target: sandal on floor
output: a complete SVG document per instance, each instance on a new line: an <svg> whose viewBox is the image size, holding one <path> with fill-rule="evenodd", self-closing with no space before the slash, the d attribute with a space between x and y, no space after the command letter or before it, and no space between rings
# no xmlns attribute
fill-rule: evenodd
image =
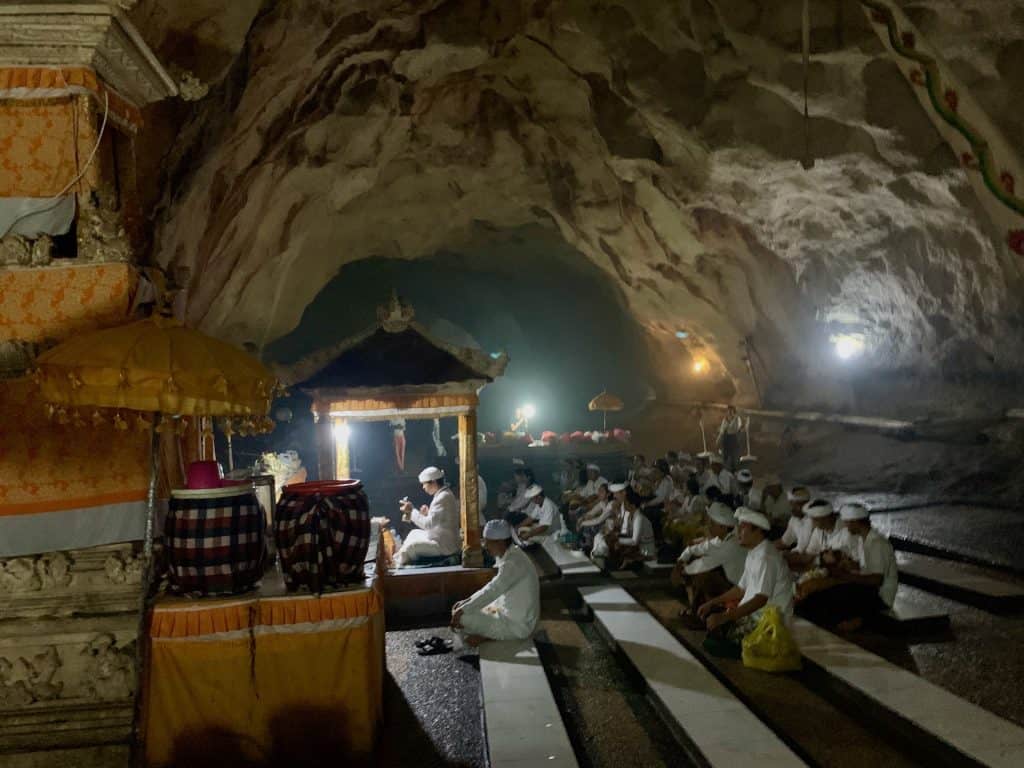
<svg viewBox="0 0 1024 768"><path fill-rule="evenodd" d="M417 640L414 644L416 648L421 649L429 646L435 643L443 640L438 636L433 636L429 638Z"/></svg>
<svg viewBox="0 0 1024 768"><path fill-rule="evenodd" d="M428 645L426 645L417 651L418 655L422 656L437 655L447 653L452 651L452 642L444 640L440 638L432 638Z"/></svg>

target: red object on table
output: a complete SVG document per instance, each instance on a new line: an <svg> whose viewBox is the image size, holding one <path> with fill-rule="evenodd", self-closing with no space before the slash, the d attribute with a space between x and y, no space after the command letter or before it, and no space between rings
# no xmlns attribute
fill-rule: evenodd
<svg viewBox="0 0 1024 768"><path fill-rule="evenodd" d="M195 461L190 463L187 472L186 488L190 490L196 490L217 488L221 487L221 478L217 461Z"/></svg>

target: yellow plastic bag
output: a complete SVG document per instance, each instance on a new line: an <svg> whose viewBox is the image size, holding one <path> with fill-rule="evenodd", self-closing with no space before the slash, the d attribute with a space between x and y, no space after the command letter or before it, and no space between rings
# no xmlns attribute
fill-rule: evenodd
<svg viewBox="0 0 1024 768"><path fill-rule="evenodd" d="M802 660L799 649L784 622L781 614L776 606L767 606L764 611L757 625L742 641L742 661L745 666L763 671L774 672L796 671L800 669Z"/></svg>

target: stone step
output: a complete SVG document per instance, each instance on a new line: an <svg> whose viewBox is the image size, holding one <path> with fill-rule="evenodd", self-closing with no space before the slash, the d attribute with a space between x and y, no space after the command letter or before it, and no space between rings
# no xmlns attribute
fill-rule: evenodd
<svg viewBox="0 0 1024 768"><path fill-rule="evenodd" d="M898 551L896 555L901 581L970 604L996 611L1024 609L1024 585L1007 580L1000 579L977 567L949 561L920 554Z"/></svg>
<svg viewBox="0 0 1024 768"><path fill-rule="evenodd" d="M820 627L798 618L793 622L793 634L805 659L873 703L882 707L965 758L984 765L1009 768L1024 765L1024 729L957 696Z"/></svg>
<svg viewBox="0 0 1024 768"><path fill-rule="evenodd" d="M532 640L484 642L479 654L490 768L527 768L531 766L578 766L577 761L536 647Z"/></svg>
<svg viewBox="0 0 1024 768"><path fill-rule="evenodd" d="M643 678L651 696L661 709L668 723L678 734L682 743L697 764L730 768L788 766L804 766L804 761L767 727L688 650L643 607L618 585L580 587L584 601L594 614L596 623L609 642L620 650Z"/></svg>
<svg viewBox="0 0 1024 768"><path fill-rule="evenodd" d="M582 551L567 549L549 537L542 544L543 548L558 568L563 578L582 576L595 576L600 574L600 570Z"/></svg>
<svg viewBox="0 0 1024 768"><path fill-rule="evenodd" d="M896 634L922 633L941 631L949 626L949 612L942 609L930 606L916 600L901 588L898 592L892 608L880 614L879 619L880 629Z"/></svg>

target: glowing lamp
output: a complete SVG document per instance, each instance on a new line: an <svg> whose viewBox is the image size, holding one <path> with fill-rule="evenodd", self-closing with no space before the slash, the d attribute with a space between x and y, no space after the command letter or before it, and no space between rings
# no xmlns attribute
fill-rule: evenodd
<svg viewBox="0 0 1024 768"><path fill-rule="evenodd" d="M865 344L862 338L852 335L843 334L832 337L832 342L834 346L835 354L842 360L848 360L861 354L865 348Z"/></svg>
<svg viewBox="0 0 1024 768"><path fill-rule="evenodd" d="M351 426L346 422L340 421L336 421L332 426L333 435L337 443L347 443L351 435Z"/></svg>
<svg viewBox="0 0 1024 768"><path fill-rule="evenodd" d="M702 359L699 359L694 362L693 367L693 372L696 374L701 374L705 372L708 368L708 364L706 360Z"/></svg>
<svg viewBox="0 0 1024 768"><path fill-rule="evenodd" d="M522 408L523 415L528 419L532 419L536 414L536 409L534 405L530 404L525 404Z"/></svg>
<svg viewBox="0 0 1024 768"><path fill-rule="evenodd" d="M675 333L676 338L680 339L684 339L688 338L689 334L685 331L680 330Z"/></svg>

